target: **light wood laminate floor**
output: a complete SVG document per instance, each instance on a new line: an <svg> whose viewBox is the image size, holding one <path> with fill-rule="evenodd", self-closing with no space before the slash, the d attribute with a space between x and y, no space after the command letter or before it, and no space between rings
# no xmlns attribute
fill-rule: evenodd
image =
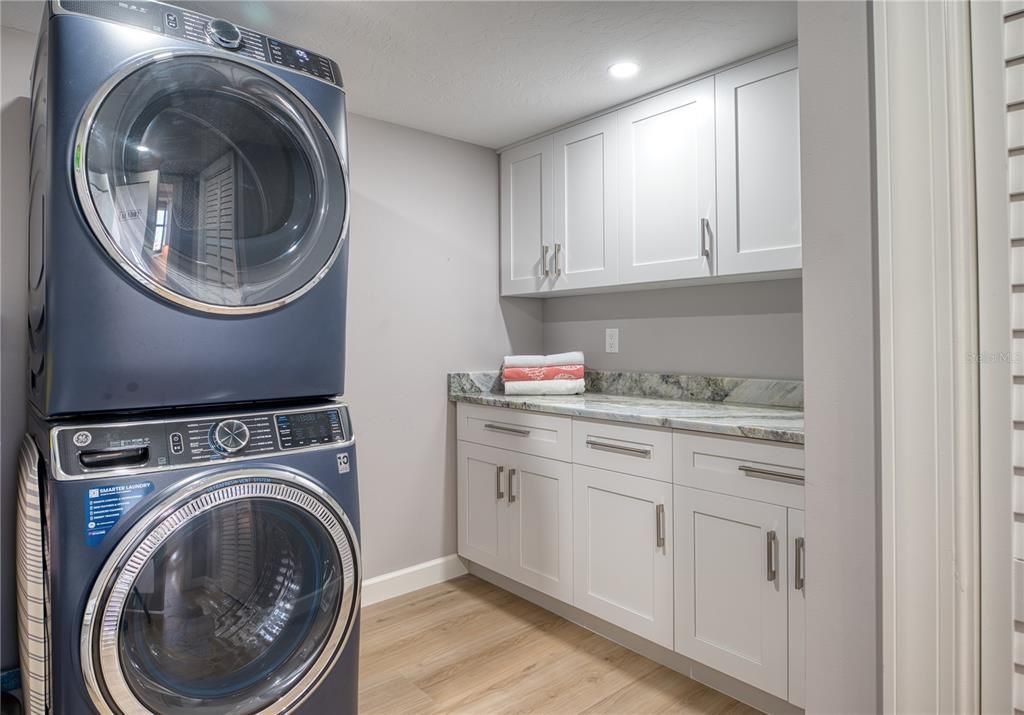
<svg viewBox="0 0 1024 715"><path fill-rule="evenodd" d="M362 615L360 712L393 715L400 713L542 713L550 715L585 713L624 715L655 713L754 715L755 710L473 576L469 575L364 608Z"/></svg>

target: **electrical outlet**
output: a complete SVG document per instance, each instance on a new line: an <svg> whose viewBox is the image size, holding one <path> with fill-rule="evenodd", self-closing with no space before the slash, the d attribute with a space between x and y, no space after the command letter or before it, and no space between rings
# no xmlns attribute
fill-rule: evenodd
<svg viewBox="0 0 1024 715"><path fill-rule="evenodd" d="M619 330L616 328L607 328L605 332L605 353L619 353Z"/></svg>

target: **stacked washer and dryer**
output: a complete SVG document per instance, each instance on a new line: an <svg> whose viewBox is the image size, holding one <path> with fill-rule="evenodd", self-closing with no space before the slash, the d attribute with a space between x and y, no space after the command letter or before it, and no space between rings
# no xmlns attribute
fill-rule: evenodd
<svg viewBox="0 0 1024 715"><path fill-rule="evenodd" d="M18 602L23 690L27 713L223 714L356 712L360 565L355 443L343 395L348 206L345 98L337 65L327 58L230 23L161 3L51 0L45 13L32 81L30 264L30 430L21 455L18 537Z"/></svg>

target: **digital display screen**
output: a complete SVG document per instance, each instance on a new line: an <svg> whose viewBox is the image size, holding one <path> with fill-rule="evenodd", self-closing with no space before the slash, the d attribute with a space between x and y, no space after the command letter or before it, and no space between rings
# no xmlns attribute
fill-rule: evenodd
<svg viewBox="0 0 1024 715"><path fill-rule="evenodd" d="M325 410L321 411L276 415L276 421L277 429L282 448L288 449L341 441L343 437L339 415L337 410Z"/></svg>

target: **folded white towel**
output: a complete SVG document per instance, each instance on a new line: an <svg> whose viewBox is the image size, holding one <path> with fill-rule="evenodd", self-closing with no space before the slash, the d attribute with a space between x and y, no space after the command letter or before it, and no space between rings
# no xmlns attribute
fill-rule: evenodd
<svg viewBox="0 0 1024 715"><path fill-rule="evenodd" d="M575 365L584 364L584 354L580 351L575 351L558 354L550 355L519 355L505 356L503 362L503 367L540 367L566 365Z"/></svg>
<svg viewBox="0 0 1024 715"><path fill-rule="evenodd" d="M504 382L505 391L506 395L571 395L585 393L585 379L568 380L564 379L555 379L553 380Z"/></svg>

